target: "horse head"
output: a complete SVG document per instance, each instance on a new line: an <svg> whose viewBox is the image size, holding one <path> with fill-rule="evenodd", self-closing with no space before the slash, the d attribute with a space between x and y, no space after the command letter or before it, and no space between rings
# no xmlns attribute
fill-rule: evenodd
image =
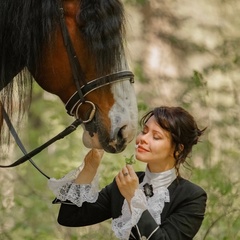
<svg viewBox="0 0 240 240"><path fill-rule="evenodd" d="M102 0L96 1L84 0L80 1L64 0L60 6L63 15L60 14L61 24L56 24L56 29L49 39L43 46L42 50L41 57L36 65L28 64L28 68L36 81L43 89L58 96L65 105L68 113L76 118L82 119L84 123L83 144L89 148L101 148L110 153L117 153L123 151L127 145L134 137L136 132L137 118L137 108L136 99L132 82L133 75L129 74L128 64L125 56L124 43L124 11L123 6L119 0ZM94 116L88 121L90 114L94 112ZM90 87L89 91L83 91Z"/></svg>

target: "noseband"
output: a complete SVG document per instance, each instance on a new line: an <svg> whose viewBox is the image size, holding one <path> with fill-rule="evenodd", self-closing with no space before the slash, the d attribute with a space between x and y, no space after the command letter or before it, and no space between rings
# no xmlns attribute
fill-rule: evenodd
<svg viewBox="0 0 240 240"><path fill-rule="evenodd" d="M114 73L108 75L103 77L98 78L86 83L82 86L80 86L80 80L85 81L83 72L80 65L67 28L64 16L64 11L61 0L59 0L60 20L61 29L65 46L67 50L68 55L72 71L74 82L76 86L77 90L70 98L65 105L68 115L75 116L76 120L69 126L57 135L39 147L35 149L30 152L27 152L21 141L8 116L3 106L0 101L1 108L2 106L3 117L11 133L17 144L21 150L23 152L24 156L9 165L0 165L0 168L8 168L17 166L29 160L32 165L43 175L47 178L50 179L35 163L31 158L56 141L61 139L68 135L77 129L80 124L90 122L93 118L95 114L96 109L95 104L90 101L85 100L85 96L91 92L99 88L119 81L128 80L132 83L134 83L134 76L132 72L127 70ZM85 103L91 105L92 110L87 120L83 120L77 115L79 107Z"/></svg>

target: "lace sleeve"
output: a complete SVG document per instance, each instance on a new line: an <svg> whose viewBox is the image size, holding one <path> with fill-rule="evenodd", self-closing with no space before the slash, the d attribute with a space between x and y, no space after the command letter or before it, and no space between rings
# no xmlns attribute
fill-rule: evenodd
<svg viewBox="0 0 240 240"><path fill-rule="evenodd" d="M145 196L142 190L138 189L135 192L134 196L131 201L131 211L128 204L126 200L125 199L122 208L122 214L120 217L113 219L112 224L112 228L116 236L120 239L126 240L129 239L132 227L136 225L138 222L142 214L147 208L147 201Z"/></svg>
<svg viewBox="0 0 240 240"><path fill-rule="evenodd" d="M92 202L90 203L96 202L96 201L98 197L98 174L96 174L91 184L77 184L73 182L76 178L83 167L84 162L78 169L72 171L65 176L63 178L59 179L52 178L48 180L48 185L50 189L59 200L64 201L68 200L80 207L82 206L83 202Z"/></svg>

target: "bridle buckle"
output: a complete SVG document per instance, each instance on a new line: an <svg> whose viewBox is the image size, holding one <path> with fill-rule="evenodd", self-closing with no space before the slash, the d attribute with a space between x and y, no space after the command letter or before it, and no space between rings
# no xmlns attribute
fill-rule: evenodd
<svg viewBox="0 0 240 240"><path fill-rule="evenodd" d="M75 117L76 119L80 119L78 115L78 111L80 107L83 103L87 103L91 105L92 109L88 119L86 120L82 120L81 118L82 123L84 123L84 124L89 122L92 121L92 120L94 116L96 111L96 107L95 104L90 101L85 100L85 101L80 103L77 107L76 111L75 112Z"/></svg>

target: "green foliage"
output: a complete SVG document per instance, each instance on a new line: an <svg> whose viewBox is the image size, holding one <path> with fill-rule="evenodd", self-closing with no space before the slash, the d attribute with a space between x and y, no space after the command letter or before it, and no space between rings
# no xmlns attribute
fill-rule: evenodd
<svg viewBox="0 0 240 240"><path fill-rule="evenodd" d="M145 0L125 0L126 3L136 5L144 5L149 1Z"/></svg>
<svg viewBox="0 0 240 240"><path fill-rule="evenodd" d="M144 84L145 83L146 85L149 81L144 74L144 69L142 68L142 64L140 63L136 63L134 71L135 77L138 81Z"/></svg>
<svg viewBox="0 0 240 240"><path fill-rule="evenodd" d="M131 165L136 163L136 161L134 157L134 155L129 156L131 157L125 157L125 160L126 164L130 164Z"/></svg>

